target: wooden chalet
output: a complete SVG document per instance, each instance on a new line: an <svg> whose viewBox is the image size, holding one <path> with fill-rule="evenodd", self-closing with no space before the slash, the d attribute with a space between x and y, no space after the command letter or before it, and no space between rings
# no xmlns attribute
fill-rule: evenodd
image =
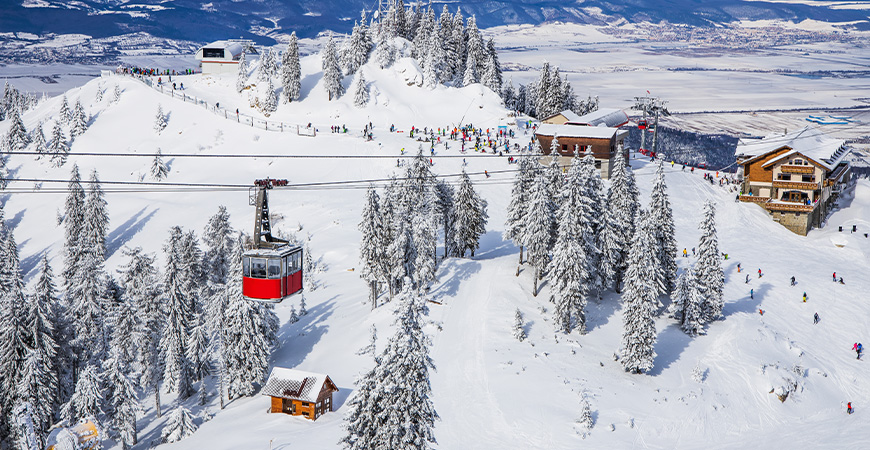
<svg viewBox="0 0 870 450"><path fill-rule="evenodd" d="M841 192L851 183L851 166L845 158L850 151L845 145L845 141L829 137L817 129L809 126L795 132L774 135L758 140L740 142L736 150L737 161L742 167L743 184L739 197L740 201L756 203L766 209L773 219L797 234L805 235L814 227L820 226Z"/></svg>
<svg viewBox="0 0 870 450"><path fill-rule="evenodd" d="M541 120L541 124L552 124L561 125L566 123L570 121L576 121L580 119L580 116L572 111L566 110L549 116Z"/></svg>
<svg viewBox="0 0 870 450"><path fill-rule="evenodd" d="M315 420L327 412L333 411L333 393L339 390L327 375L279 367L274 367L261 393L271 397L270 413L283 413L296 416L300 415L311 420Z"/></svg>
<svg viewBox="0 0 870 450"><path fill-rule="evenodd" d="M629 157L628 152L624 145L624 140L630 133L626 130L620 130L616 128L601 126L543 124L537 128L535 136L539 143L545 156L551 154L553 140L556 139L559 147L558 151L561 158L572 158L576 150L578 153L591 152L596 161L596 168L600 170L602 179L608 179L612 171L612 167L616 154L621 151L627 165ZM566 160L565 165L570 164Z"/></svg>

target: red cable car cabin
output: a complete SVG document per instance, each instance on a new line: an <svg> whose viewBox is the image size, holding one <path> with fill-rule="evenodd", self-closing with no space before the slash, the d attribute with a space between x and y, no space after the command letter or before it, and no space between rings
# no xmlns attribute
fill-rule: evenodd
<svg viewBox="0 0 870 450"><path fill-rule="evenodd" d="M276 303L302 290L302 248L298 246L284 245L271 249L259 249L249 250L244 253L242 261L243 275L242 292L246 299L255 301Z"/></svg>

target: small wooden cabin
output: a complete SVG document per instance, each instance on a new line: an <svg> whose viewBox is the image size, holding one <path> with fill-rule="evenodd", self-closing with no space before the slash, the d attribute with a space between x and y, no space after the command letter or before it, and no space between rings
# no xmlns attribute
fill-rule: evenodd
<svg viewBox="0 0 870 450"><path fill-rule="evenodd" d="M535 136L541 146L544 155L550 155L554 138L557 139L559 146L558 151L561 158L565 158L569 161L559 161L565 165L570 164L570 160L576 151L582 153L590 150L596 161L596 168L600 170L602 179L609 179L617 152L622 152L627 165L630 156L624 145L624 141L628 134L628 130L597 126L542 124L536 131ZM547 157L545 164L550 162Z"/></svg>
<svg viewBox="0 0 870 450"><path fill-rule="evenodd" d="M279 367L274 367L261 393L271 397L270 413L283 413L296 416L300 415L311 420L315 420L327 412L333 411L333 393L339 390L327 375Z"/></svg>

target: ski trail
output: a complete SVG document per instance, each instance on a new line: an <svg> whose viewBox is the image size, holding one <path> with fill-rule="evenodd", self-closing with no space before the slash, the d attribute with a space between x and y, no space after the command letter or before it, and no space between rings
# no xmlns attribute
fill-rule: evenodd
<svg viewBox="0 0 870 450"><path fill-rule="evenodd" d="M467 260L456 260L454 269L461 273L477 264L480 271L461 281L455 295L439 299L443 304L443 330L434 338L432 355L438 371L432 376L435 405L442 419L435 427L436 438L442 448L461 448L463 442L467 445L467 436L476 436L475 442L485 442L492 448L507 448L517 443L522 436L516 436L516 429L509 424L497 400L492 393L487 368L485 342L488 332L486 319L496 281L507 277L501 265L479 263ZM447 391L458 395L445 395ZM480 424L489 425L483 428Z"/></svg>

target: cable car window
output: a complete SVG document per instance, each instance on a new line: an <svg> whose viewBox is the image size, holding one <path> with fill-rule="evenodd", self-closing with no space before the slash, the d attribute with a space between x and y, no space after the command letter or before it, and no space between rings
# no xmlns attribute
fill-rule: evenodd
<svg viewBox="0 0 870 450"><path fill-rule="evenodd" d="M268 261L268 278L280 278L281 274L281 262L279 259L270 258Z"/></svg>
<svg viewBox="0 0 870 450"><path fill-rule="evenodd" d="M243 276L247 277L251 277L250 270L250 258L248 257L244 257L243 260Z"/></svg>
<svg viewBox="0 0 870 450"><path fill-rule="evenodd" d="M288 262L286 256L281 258L282 270L282 275L285 276L289 273L288 270Z"/></svg>
<svg viewBox="0 0 870 450"><path fill-rule="evenodd" d="M266 259L262 258L251 258L251 278L267 278L266 265Z"/></svg>

